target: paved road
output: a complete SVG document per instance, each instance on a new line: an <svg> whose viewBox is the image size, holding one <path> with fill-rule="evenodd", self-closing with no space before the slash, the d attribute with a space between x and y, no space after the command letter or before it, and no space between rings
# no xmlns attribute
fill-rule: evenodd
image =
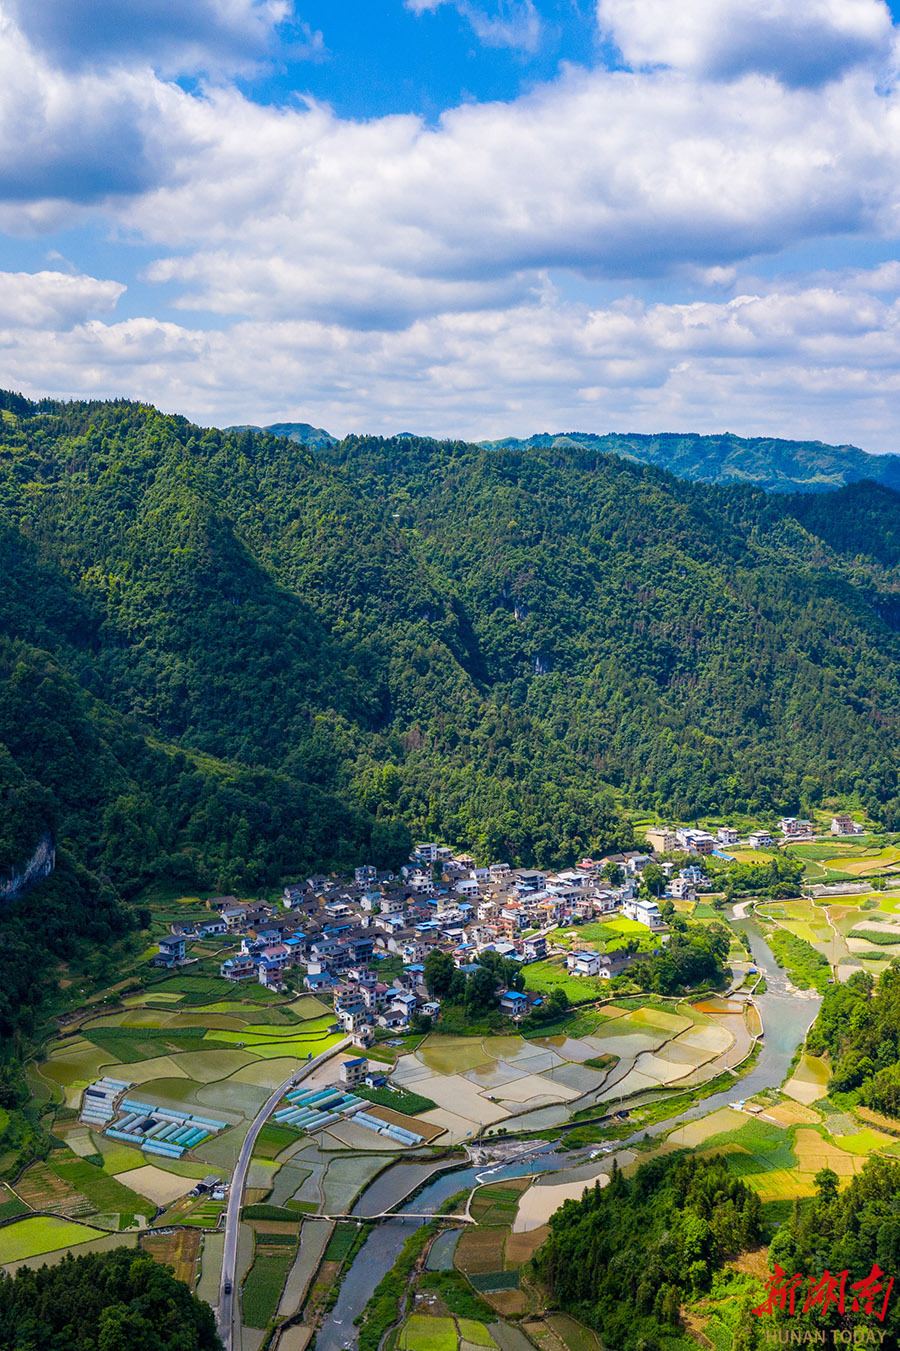
<svg viewBox="0 0 900 1351"><path fill-rule="evenodd" d="M346 1049L352 1044L351 1038L347 1037L310 1061L302 1063L297 1071L273 1092L254 1119L242 1144L230 1186L226 1211L224 1252L218 1306L219 1331L226 1351L231 1351L235 1344L240 1351L240 1335L234 1343L233 1337L235 1322L240 1333L240 1303L235 1291L238 1236L244 1189L255 1142L262 1127L286 1092L313 1072L331 1057Z"/></svg>

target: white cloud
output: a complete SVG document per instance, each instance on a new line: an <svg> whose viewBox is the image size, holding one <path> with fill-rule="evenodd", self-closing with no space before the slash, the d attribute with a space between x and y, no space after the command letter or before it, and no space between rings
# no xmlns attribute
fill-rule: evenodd
<svg viewBox="0 0 900 1351"><path fill-rule="evenodd" d="M50 271L36 273L0 272L0 325L10 325L33 329L69 329L85 321L89 315L112 312L126 288L122 283L90 277Z"/></svg>
<svg viewBox="0 0 900 1351"><path fill-rule="evenodd" d="M753 71L773 76L790 85L817 85L838 76L852 66L885 53L891 31L890 13L882 0L597 0L598 20L603 31L617 43L627 63L633 66L665 65L697 75L731 79Z"/></svg>
<svg viewBox="0 0 900 1351"><path fill-rule="evenodd" d="M26 391L90 396L129 393L211 423L309 420L339 433L352 430L390 433L402 428L469 437L529 433L539 429L731 431L855 442L876 449L899 449L894 429L900 417L900 276L889 293L882 270L779 288L770 284L723 302L668 305L625 300L599 309L562 303L549 286L538 299L508 308L430 317L393 332L365 331L314 321L246 322L207 332L149 319L83 323L67 333L6 329L0 336L7 382Z"/></svg>
<svg viewBox="0 0 900 1351"><path fill-rule="evenodd" d="M436 10L445 4L450 3L470 25L478 38L487 46L511 48L531 53L538 49L543 33L543 24L532 0L494 0L493 10L467 0L405 0L406 8L418 15Z"/></svg>
<svg viewBox="0 0 900 1351"><path fill-rule="evenodd" d="M52 63L63 68L108 67L110 63L153 66L171 75L192 71L244 70L271 51L276 29L293 38L306 43L311 53L321 49L322 37L295 19L293 0L161 0L38 0L4 0L3 7L35 50L41 51Z"/></svg>
<svg viewBox="0 0 900 1351"><path fill-rule="evenodd" d="M514 102L460 106L431 127L412 115L347 121L319 103L261 107L222 83L188 93L121 49L121 61L61 68L26 37L0 1L0 226L26 234L101 213L117 236L157 248L146 277L168 286L167 303L220 316L214 329L145 317L103 323L122 291L121 283L54 273L0 277L0 336L5 382L36 393L133 394L211 422L305 419L339 431L415 429L472 436L530 432L542 427L767 431L892 448L900 407L899 264L820 274L787 284L742 277L748 259L823 237L900 234L900 95L877 85L882 67L859 62L883 44L883 7L872 0L810 1L797 9L817 24L824 65L791 32L785 0L761 0L753 14L770 24L755 48L745 0L733 0L728 61L719 30L686 0L671 0L682 27L675 36L653 28L653 0L632 0L618 10L617 35L633 62L676 67L649 71L572 70ZM674 277L687 294L716 296L691 304L563 304L546 280L555 269L626 286L632 278ZM281 10L241 0L204 0L195 13L271 27ZM777 25L807 62L802 73L770 69L754 51L774 50ZM169 0L148 0L148 14L164 11ZM844 32L844 57L828 43ZM608 21L620 0L602 0Z"/></svg>
<svg viewBox="0 0 900 1351"><path fill-rule="evenodd" d="M823 91L785 88L751 75L737 83L702 85L673 73L574 72L514 103L460 107L446 114L435 129L411 115L348 123L321 106L284 110L255 107L228 90L213 91L205 101L182 96L166 182L139 197L121 215L130 228L180 256L161 261L150 276L189 282L189 306L260 317L343 317L355 311L367 326L383 311L386 327L425 314L520 300L546 269L567 268L588 278L654 277L691 267L697 277L724 280L731 265L757 253L772 253L820 235L897 231L900 202L900 102L876 93L869 73L859 70Z"/></svg>

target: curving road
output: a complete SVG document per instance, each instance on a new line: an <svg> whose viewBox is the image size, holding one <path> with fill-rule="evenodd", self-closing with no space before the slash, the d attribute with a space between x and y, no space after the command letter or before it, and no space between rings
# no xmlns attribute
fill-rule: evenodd
<svg viewBox="0 0 900 1351"><path fill-rule="evenodd" d="M347 1037L310 1061L300 1063L300 1068L271 1094L253 1121L242 1144L230 1185L226 1210L224 1251L218 1305L218 1319L219 1331L226 1351L233 1351L235 1321L240 1332L240 1303L235 1291L238 1237L244 1189L255 1142L262 1127L286 1092L299 1083L333 1056L346 1049L352 1044L352 1039ZM240 1335L235 1346L240 1351Z"/></svg>

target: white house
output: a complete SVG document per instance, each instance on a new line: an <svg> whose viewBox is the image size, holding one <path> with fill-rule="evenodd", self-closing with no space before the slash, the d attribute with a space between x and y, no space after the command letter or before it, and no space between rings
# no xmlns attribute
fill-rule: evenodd
<svg viewBox="0 0 900 1351"><path fill-rule="evenodd" d="M602 955L590 950L579 952L570 952L567 956L567 969L571 975L581 977L595 977L599 975L603 962Z"/></svg>
<svg viewBox="0 0 900 1351"><path fill-rule="evenodd" d="M715 838L708 832L696 829L679 829L676 833L678 843L686 852L694 852L704 856L713 852L716 844Z"/></svg>
<svg viewBox="0 0 900 1351"><path fill-rule="evenodd" d="M478 897L479 893L479 881L473 878L463 878L455 883L454 889L457 894L466 897L474 899Z"/></svg>
<svg viewBox="0 0 900 1351"><path fill-rule="evenodd" d="M430 865L448 859L452 856L452 850L436 843L423 843L417 845L414 852L416 858Z"/></svg>
<svg viewBox="0 0 900 1351"><path fill-rule="evenodd" d="M842 835L863 834L863 827L857 823L855 823L850 815L841 813L832 818L830 830L833 835Z"/></svg>
<svg viewBox="0 0 900 1351"><path fill-rule="evenodd" d="M779 824L782 834L786 837L793 838L805 836L811 833L813 828L812 822L808 820L789 817L785 817L780 820Z"/></svg>
<svg viewBox="0 0 900 1351"><path fill-rule="evenodd" d="M660 913L658 904L654 900L632 899L623 903L622 911L625 916L645 925L651 929L663 927L663 923Z"/></svg>
<svg viewBox="0 0 900 1351"><path fill-rule="evenodd" d="M734 827L727 826L720 826L717 831L717 838L720 843L728 845L736 845L739 840L739 833Z"/></svg>
<svg viewBox="0 0 900 1351"><path fill-rule="evenodd" d="M773 844L773 838L770 832L766 830L761 830L750 833L749 837L749 843L751 848L758 849L769 847Z"/></svg>

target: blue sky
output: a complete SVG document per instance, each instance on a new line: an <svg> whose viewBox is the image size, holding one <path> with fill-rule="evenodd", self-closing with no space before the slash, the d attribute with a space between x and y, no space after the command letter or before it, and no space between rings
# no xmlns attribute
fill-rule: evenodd
<svg viewBox="0 0 900 1351"><path fill-rule="evenodd" d="M900 113L897 11L878 0L492 0L70 0L0 0L0 384L34 395L141 397L205 423L308 420L333 430L493 436L548 430L720 430L854 442L875 451L900 449Z"/></svg>

